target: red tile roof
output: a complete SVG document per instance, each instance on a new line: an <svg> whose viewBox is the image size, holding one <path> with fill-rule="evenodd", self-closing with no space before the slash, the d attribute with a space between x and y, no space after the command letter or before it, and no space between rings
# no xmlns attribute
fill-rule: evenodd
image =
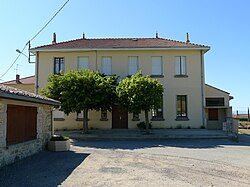
<svg viewBox="0 0 250 187"><path fill-rule="evenodd" d="M51 105L60 106L60 102L40 95L37 95L33 93L23 90L16 88L12 88L14 87L7 86L0 84L0 98L4 98L11 99L27 101L39 103L42 103Z"/></svg>
<svg viewBox="0 0 250 187"><path fill-rule="evenodd" d="M35 47L36 48L31 49L31 51L47 50L72 49L81 49L88 48L86 49L105 48L109 49L111 48L115 49L124 48L175 48L173 47L180 48L204 48L208 51L210 47L208 46L197 44L189 43L161 38L116 38L94 39L89 39L83 38L81 39L71 40L69 41L61 42L54 44L47 45Z"/></svg>
<svg viewBox="0 0 250 187"><path fill-rule="evenodd" d="M30 76L19 79L19 83L18 84L35 84L35 76L33 75L34 76ZM3 84L8 85L11 84L17 84L16 80L17 79L13 80L0 83Z"/></svg>

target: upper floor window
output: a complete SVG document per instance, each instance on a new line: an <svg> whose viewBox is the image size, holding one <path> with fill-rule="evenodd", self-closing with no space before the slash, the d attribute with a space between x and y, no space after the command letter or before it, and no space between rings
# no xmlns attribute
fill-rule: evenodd
<svg viewBox="0 0 250 187"><path fill-rule="evenodd" d="M111 75L112 73L112 57L102 57L101 72L106 75Z"/></svg>
<svg viewBox="0 0 250 187"><path fill-rule="evenodd" d="M188 117L187 112L187 96L185 95L177 95L177 119L186 118Z"/></svg>
<svg viewBox="0 0 250 187"><path fill-rule="evenodd" d="M64 73L64 65L65 67L64 62L64 58L62 57L55 57L54 60L54 74L59 74L60 71L63 71Z"/></svg>
<svg viewBox="0 0 250 187"><path fill-rule="evenodd" d="M162 57L160 56L156 57L152 57L151 59L152 63L152 75L162 75L163 73L162 69L163 69L162 61Z"/></svg>
<svg viewBox="0 0 250 187"><path fill-rule="evenodd" d="M224 106L224 98L206 98L206 106Z"/></svg>
<svg viewBox="0 0 250 187"><path fill-rule="evenodd" d="M78 57L78 66L77 69L79 70L86 69L90 68L88 67L89 65L89 57Z"/></svg>
<svg viewBox="0 0 250 187"><path fill-rule="evenodd" d="M128 74L131 75L135 74L138 70L138 57L136 56L132 56L128 57Z"/></svg>
<svg viewBox="0 0 250 187"><path fill-rule="evenodd" d="M176 74L177 75L187 75L187 67L186 60L186 56L176 56L175 58Z"/></svg>

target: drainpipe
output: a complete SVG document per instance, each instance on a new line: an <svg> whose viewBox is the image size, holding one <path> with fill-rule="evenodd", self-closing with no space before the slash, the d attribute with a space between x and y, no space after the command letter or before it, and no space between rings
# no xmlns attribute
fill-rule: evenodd
<svg viewBox="0 0 250 187"><path fill-rule="evenodd" d="M38 79L39 65L39 52L37 52L36 55L36 74L35 72L36 76L36 84L35 93L38 94L39 85L38 84Z"/></svg>
<svg viewBox="0 0 250 187"><path fill-rule="evenodd" d="M202 116L203 126L205 126L205 107L204 100L205 102L204 95L204 67L203 56L203 52L201 49L200 53L201 67L201 88L202 104Z"/></svg>
<svg viewBox="0 0 250 187"><path fill-rule="evenodd" d="M96 56L96 65L95 63L96 67L96 72L97 70L97 50L95 50Z"/></svg>

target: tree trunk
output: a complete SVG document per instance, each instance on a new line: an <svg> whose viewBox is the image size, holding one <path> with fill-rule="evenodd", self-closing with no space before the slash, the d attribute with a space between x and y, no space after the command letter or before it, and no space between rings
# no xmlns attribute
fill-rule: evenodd
<svg viewBox="0 0 250 187"><path fill-rule="evenodd" d="M148 110L145 110L145 116L146 130L147 135L149 132L149 123L148 114Z"/></svg>
<svg viewBox="0 0 250 187"><path fill-rule="evenodd" d="M86 107L83 111L83 133L87 133L88 131L88 110Z"/></svg>

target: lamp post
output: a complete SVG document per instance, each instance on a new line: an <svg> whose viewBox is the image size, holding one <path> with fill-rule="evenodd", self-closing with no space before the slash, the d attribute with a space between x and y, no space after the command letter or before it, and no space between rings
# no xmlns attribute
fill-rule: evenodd
<svg viewBox="0 0 250 187"><path fill-rule="evenodd" d="M16 49L16 52L20 54L21 54L29 59L29 58L26 54L22 53L19 49Z"/></svg>

